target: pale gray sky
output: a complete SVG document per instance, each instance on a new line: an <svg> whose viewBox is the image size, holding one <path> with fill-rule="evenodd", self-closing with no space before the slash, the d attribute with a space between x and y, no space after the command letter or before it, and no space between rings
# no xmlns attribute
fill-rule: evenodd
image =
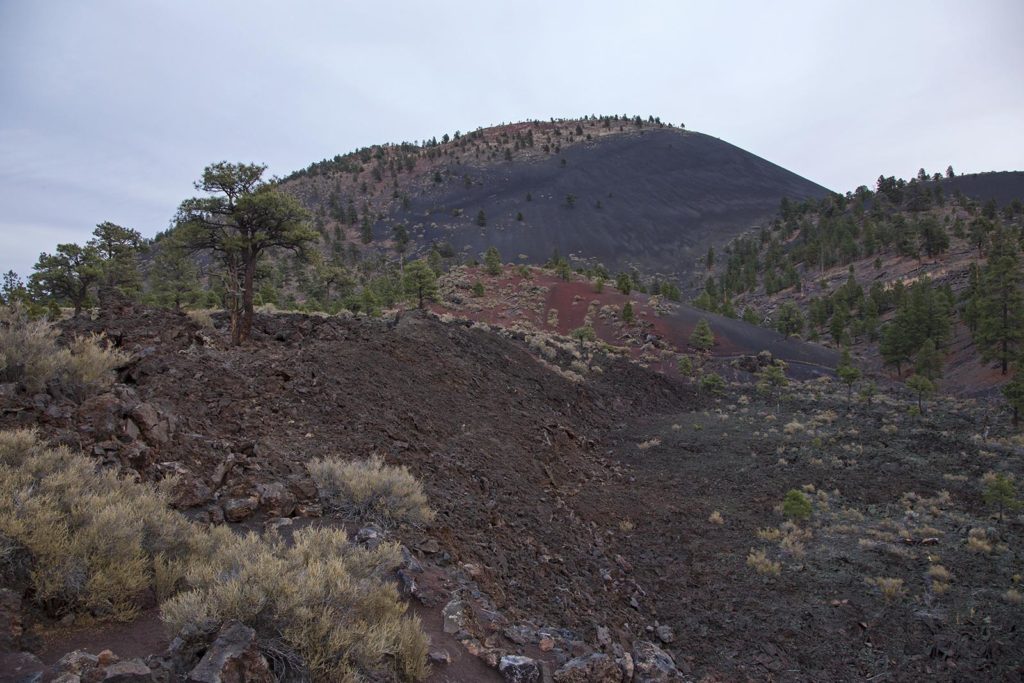
<svg viewBox="0 0 1024 683"><path fill-rule="evenodd" d="M96 224L108 219L151 235L163 229L205 165L216 160L264 162L279 176L323 158L379 142L411 141L513 120L613 113L648 114L717 136L840 192L873 182L880 173L909 177L921 166L933 172L952 164L957 171L1024 170L1024 3L1018 0L807 2L404 2L152 0L0 0L0 269L28 274L40 251L51 251L58 242L85 242Z"/></svg>

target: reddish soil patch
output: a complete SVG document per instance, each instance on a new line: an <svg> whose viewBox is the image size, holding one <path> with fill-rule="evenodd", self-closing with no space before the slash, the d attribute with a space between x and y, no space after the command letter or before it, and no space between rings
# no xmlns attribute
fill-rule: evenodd
<svg viewBox="0 0 1024 683"><path fill-rule="evenodd" d="M140 658L164 651L170 642L160 620L158 611L154 609L143 613L136 619L128 623L106 623L75 627L56 627L48 629L40 634L42 645L38 656L46 665L51 666L67 653L76 650L82 650L94 654L109 648L121 659Z"/></svg>

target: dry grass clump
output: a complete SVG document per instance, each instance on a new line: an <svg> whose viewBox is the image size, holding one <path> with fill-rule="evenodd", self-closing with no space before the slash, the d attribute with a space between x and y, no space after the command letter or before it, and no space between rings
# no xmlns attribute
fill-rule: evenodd
<svg viewBox="0 0 1024 683"><path fill-rule="evenodd" d="M717 525L722 525L726 522L723 517L719 511L715 510L711 514L708 519L709 523Z"/></svg>
<svg viewBox="0 0 1024 683"><path fill-rule="evenodd" d="M779 529L780 533L779 548L782 551L796 559L802 559L805 555L805 543L810 540L813 534L809 529L802 529L794 523L787 521L781 525Z"/></svg>
<svg viewBox="0 0 1024 683"><path fill-rule="evenodd" d="M801 432L805 431L805 425L796 420L792 420L784 426L783 430L784 434L789 435L794 435Z"/></svg>
<svg viewBox="0 0 1024 683"><path fill-rule="evenodd" d="M635 529L635 523L631 519L625 518L618 523L619 530L623 533L629 533Z"/></svg>
<svg viewBox="0 0 1024 683"><path fill-rule="evenodd" d="M102 389L113 381L111 370L126 362L128 355L122 351L104 348L102 334L75 338L67 348L60 347L56 342L59 332L52 323L44 320L31 320L21 310L7 309L0 312L0 378L23 384L29 392L41 391L49 381L56 379L64 382L74 391L87 392Z"/></svg>
<svg viewBox="0 0 1024 683"><path fill-rule="evenodd" d="M930 566L927 572L927 576L931 581L931 589L937 595L941 595L945 593L949 590L952 578L951 573L944 566L935 564Z"/></svg>
<svg viewBox="0 0 1024 683"><path fill-rule="evenodd" d="M1011 588L1006 591L1003 596L1006 601L1013 605L1019 605L1024 603L1024 594L1015 589Z"/></svg>
<svg viewBox="0 0 1024 683"><path fill-rule="evenodd" d="M395 586L384 579L402 563L399 545L387 542L371 550L349 544L343 529L305 529L295 533L292 547L274 533L265 540L253 533L239 537L225 527L216 527L208 537L208 555L196 557L185 576L189 589L162 604L160 617L174 634L187 624L236 619L256 629L261 635L280 637L300 655L316 681L364 680L419 680L427 675L426 655L429 644L417 617L407 617Z"/></svg>
<svg viewBox="0 0 1024 683"><path fill-rule="evenodd" d="M883 577L875 577L866 580L868 584L878 588L883 598L887 602L893 602L902 598L905 594L904 581L902 578Z"/></svg>
<svg viewBox="0 0 1024 683"><path fill-rule="evenodd" d="M402 523L423 524L431 522L435 515L429 506L421 484L405 467L387 466L379 455L373 455L369 459L360 461L347 461L336 458L317 458L308 464L309 472L317 484L321 500L347 517L362 522L368 521L390 527Z"/></svg>
<svg viewBox="0 0 1024 683"><path fill-rule="evenodd" d="M985 529L979 528L972 528L969 532L967 542L967 549L973 552L987 554L992 552L993 548L992 544L988 538Z"/></svg>
<svg viewBox="0 0 1024 683"><path fill-rule="evenodd" d="M661 445L662 441L659 437L653 437L638 444L637 443L637 448L641 450L647 450L647 449Z"/></svg>
<svg viewBox="0 0 1024 683"><path fill-rule="evenodd" d="M166 490L149 485L119 478L111 471L97 471L91 461L62 447L53 449L40 441L34 430L0 432L0 535L26 552L31 559L30 579L35 600L52 614L89 613L96 618L128 620L136 614L145 591L157 587L159 573L164 584L170 567L189 555L196 530L186 518L168 507Z"/></svg>
<svg viewBox="0 0 1024 683"><path fill-rule="evenodd" d="M214 329L215 325L212 314L216 309L193 309L187 311L186 314L189 318L201 328L210 329Z"/></svg>
<svg viewBox="0 0 1024 683"><path fill-rule="evenodd" d="M781 572L781 563L769 559L764 550L754 550L752 549L748 556L746 561L747 565L753 568L758 574L765 575L778 576Z"/></svg>

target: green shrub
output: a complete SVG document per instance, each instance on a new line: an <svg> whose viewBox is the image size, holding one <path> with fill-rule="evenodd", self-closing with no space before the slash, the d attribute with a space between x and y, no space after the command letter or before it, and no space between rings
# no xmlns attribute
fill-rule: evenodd
<svg viewBox="0 0 1024 683"><path fill-rule="evenodd" d="M702 318L695 327L689 339L689 344L693 347L701 351L710 351L713 347L715 343L715 336L707 320Z"/></svg>
<svg viewBox="0 0 1024 683"><path fill-rule="evenodd" d="M712 395L717 395L723 393L725 386L725 381L719 374L711 372L702 376L700 380L700 387L701 391L706 392Z"/></svg>
<svg viewBox="0 0 1024 683"><path fill-rule="evenodd" d="M51 448L41 441L33 430L0 432L0 537L4 538L7 556L20 549L30 558L30 579L35 601L53 614L90 613L97 618L127 620L135 615L148 589L173 589L173 570L189 555L196 530L188 520L168 507L166 489L119 478L112 471L98 471L90 460L63 447Z"/></svg>
<svg viewBox="0 0 1024 683"><path fill-rule="evenodd" d="M400 546L388 542L370 550L349 544L345 532L339 529L310 528L297 531L290 547L275 533L264 539L251 532L240 537L224 527L217 527L208 536L208 552L194 560L185 577L189 589L163 603L160 616L173 635L187 625L213 621L219 623L236 619L254 628L263 637L280 637L301 656L316 681L381 680L419 680L427 675L426 655L429 644L417 617L405 616L406 606L400 601L395 585L385 580L401 563Z"/></svg>
<svg viewBox="0 0 1024 683"><path fill-rule="evenodd" d="M796 489L792 489L785 494L782 506L783 513L787 518L800 520L807 519L811 516L812 509L810 501L806 495L801 491Z"/></svg>
<svg viewBox="0 0 1024 683"><path fill-rule="evenodd" d="M627 301L622 308L621 317L624 322L628 324L632 323L635 317L633 308L631 302Z"/></svg>
<svg viewBox="0 0 1024 683"><path fill-rule="evenodd" d="M340 512L347 517L362 522L368 521L388 526L406 522L416 524L428 523L434 519L434 513L429 507L420 482L404 467L386 466L380 456L375 455L364 461L347 461L336 458L315 459L308 464L309 472L317 484L321 500L328 506Z"/></svg>
<svg viewBox="0 0 1024 683"><path fill-rule="evenodd" d="M989 472L982 478L983 487L983 499L986 504L997 509L1001 522L1005 511L1015 511L1022 506L1021 502L1017 497L1014 475L1007 475L1000 473Z"/></svg>

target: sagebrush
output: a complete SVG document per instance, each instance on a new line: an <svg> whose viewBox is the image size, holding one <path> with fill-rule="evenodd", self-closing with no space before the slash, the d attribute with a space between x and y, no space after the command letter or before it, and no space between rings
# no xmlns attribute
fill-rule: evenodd
<svg viewBox="0 0 1024 683"><path fill-rule="evenodd" d="M321 501L350 519L390 526L401 523L424 524L433 520L435 514L430 508L421 484L406 468L386 465L380 456L375 455L366 460L348 461L333 457L314 459L308 465L309 472L317 484Z"/></svg>
<svg viewBox="0 0 1024 683"><path fill-rule="evenodd" d="M157 576L167 567L184 561L190 554L196 529L186 518L168 507L166 489L125 479L110 471L99 471L90 460L63 447L54 448L45 444L33 430L0 432L0 531L6 557L26 556L34 600L53 614L88 613L97 618L130 619L137 611L149 589L165 589L157 586Z"/></svg>
<svg viewBox="0 0 1024 683"><path fill-rule="evenodd" d="M428 642L417 617L408 617L394 585L384 580L402 563L399 545L387 542L372 550L351 545L342 529L307 529L296 532L290 548L275 533L264 539L253 533L239 537L223 526L211 530L208 555L194 560L184 577L190 589L163 603L160 615L173 634L186 625L239 619L264 635L281 638L301 656L316 681L380 680L417 680L425 677Z"/></svg>
<svg viewBox="0 0 1024 683"><path fill-rule="evenodd" d="M42 319L34 320L18 309L0 309L0 376L4 381L20 383L30 392L39 392L52 380L60 380L70 389L80 394L102 389L113 382L112 370L126 362L129 356L122 351L104 347L104 336L94 334L87 337L75 337L65 349L58 344L59 330L51 323Z"/></svg>

